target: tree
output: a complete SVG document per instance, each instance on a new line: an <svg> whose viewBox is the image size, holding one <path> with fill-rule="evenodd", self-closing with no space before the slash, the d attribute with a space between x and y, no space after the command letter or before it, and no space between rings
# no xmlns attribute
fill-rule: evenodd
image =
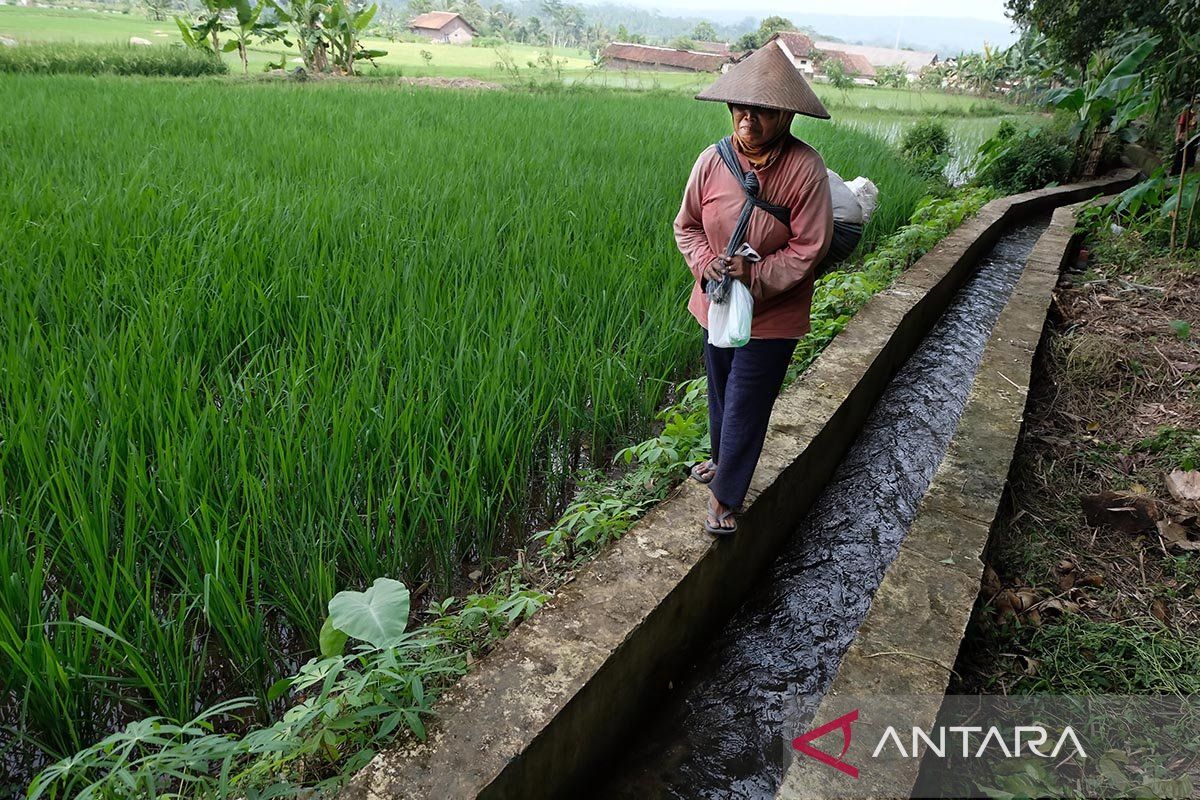
<svg viewBox="0 0 1200 800"><path fill-rule="evenodd" d="M694 50L696 46L694 41L690 38L681 36L676 38L671 41L669 46L675 49L682 50Z"/></svg>
<svg viewBox="0 0 1200 800"><path fill-rule="evenodd" d="M777 32L795 30L795 24L786 18L779 16L770 16L761 21L757 34L758 46L765 44L768 39Z"/></svg>
<svg viewBox="0 0 1200 800"><path fill-rule="evenodd" d="M876 82L881 86L888 86L896 88L902 88L907 85L908 77L905 66L901 65L895 65L891 66L881 66L876 69Z"/></svg>
<svg viewBox="0 0 1200 800"><path fill-rule="evenodd" d="M1160 38L1136 34L1121 38L1113 48L1099 51L1089 61L1089 78L1081 85L1056 89L1047 94L1046 102L1077 115L1069 133L1077 143L1087 148L1083 170L1085 176L1094 175L1108 134L1119 135L1137 118L1152 109L1151 91L1144 83L1140 68L1160 42Z"/></svg>
<svg viewBox="0 0 1200 800"><path fill-rule="evenodd" d="M460 14L466 19L469 24L477 30L484 28L487 22L489 16L488 11L480 4L479 0L455 0L450 6L450 10Z"/></svg>
<svg viewBox="0 0 1200 800"><path fill-rule="evenodd" d="M735 44L735 49L741 51L756 50L759 46L759 42L757 34L753 32L749 32L739 37Z"/></svg>
<svg viewBox="0 0 1200 800"><path fill-rule="evenodd" d="M823 63L823 68L825 75L829 82L834 88L845 91L854 85L853 78L846 70L840 59L836 58L828 58Z"/></svg>
<svg viewBox="0 0 1200 800"><path fill-rule="evenodd" d="M692 39L698 41L717 41L719 36L713 24L705 20L703 20L696 24L691 34Z"/></svg>
<svg viewBox="0 0 1200 800"><path fill-rule="evenodd" d="M155 21L160 21L164 19L166 11L171 7L171 0L142 0L147 11Z"/></svg>

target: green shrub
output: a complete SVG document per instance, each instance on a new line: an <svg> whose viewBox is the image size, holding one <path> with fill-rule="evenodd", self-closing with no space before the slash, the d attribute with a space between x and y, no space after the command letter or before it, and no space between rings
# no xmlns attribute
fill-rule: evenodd
<svg viewBox="0 0 1200 800"><path fill-rule="evenodd" d="M471 40L470 45L472 47L490 48L506 46L508 43L503 37L497 36L486 36L482 37L476 37Z"/></svg>
<svg viewBox="0 0 1200 800"><path fill-rule="evenodd" d="M159 76L196 76L228 73L228 67L219 57L203 51L176 46L111 44L40 43L0 48L0 73L41 74L105 74Z"/></svg>
<svg viewBox="0 0 1200 800"><path fill-rule="evenodd" d="M1071 142L1065 134L1050 127L1038 127L1021 130L1008 121L1004 121L994 136L980 147L975 161L975 182L1009 194L1029 191L1067 180L1070 176L1074 157Z"/></svg>
<svg viewBox="0 0 1200 800"><path fill-rule="evenodd" d="M949 132L944 123L936 119L927 119L919 122L907 130L902 137L900 148L904 156L918 173L930 180L944 182L943 173L950 157L951 139Z"/></svg>

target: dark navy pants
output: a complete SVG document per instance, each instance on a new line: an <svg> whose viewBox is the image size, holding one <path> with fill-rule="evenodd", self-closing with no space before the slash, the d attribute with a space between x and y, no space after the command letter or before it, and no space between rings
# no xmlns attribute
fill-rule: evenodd
<svg viewBox="0 0 1200 800"><path fill-rule="evenodd" d="M714 496L725 506L737 509L744 500L764 443L771 409L781 387L798 339L752 339L741 348L718 348L710 345L706 329L704 335L708 390L708 406L713 462L717 464L716 477L708 484Z"/></svg>

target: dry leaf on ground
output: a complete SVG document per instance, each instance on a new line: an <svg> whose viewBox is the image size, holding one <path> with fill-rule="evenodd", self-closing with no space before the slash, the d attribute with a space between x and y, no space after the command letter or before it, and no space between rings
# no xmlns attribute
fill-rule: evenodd
<svg viewBox="0 0 1200 800"><path fill-rule="evenodd" d="M1158 520L1157 525L1158 533L1166 547L1180 551L1200 551L1200 541L1194 541L1188 538L1188 529L1175 520Z"/></svg>
<svg viewBox="0 0 1200 800"><path fill-rule="evenodd" d="M1173 498L1182 503L1189 503L1200 507L1200 471L1194 470L1185 471L1181 470L1174 470L1166 476L1167 489Z"/></svg>

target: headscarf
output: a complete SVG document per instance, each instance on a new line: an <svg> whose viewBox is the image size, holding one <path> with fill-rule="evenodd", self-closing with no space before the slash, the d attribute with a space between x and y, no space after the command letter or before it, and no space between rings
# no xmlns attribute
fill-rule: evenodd
<svg viewBox="0 0 1200 800"><path fill-rule="evenodd" d="M777 130L772 138L758 147L749 146L739 137L736 124L733 131L732 138L736 150L747 158L754 168L760 170L770 166L782 151L790 134L791 125L796 113L789 111L781 111Z"/></svg>

